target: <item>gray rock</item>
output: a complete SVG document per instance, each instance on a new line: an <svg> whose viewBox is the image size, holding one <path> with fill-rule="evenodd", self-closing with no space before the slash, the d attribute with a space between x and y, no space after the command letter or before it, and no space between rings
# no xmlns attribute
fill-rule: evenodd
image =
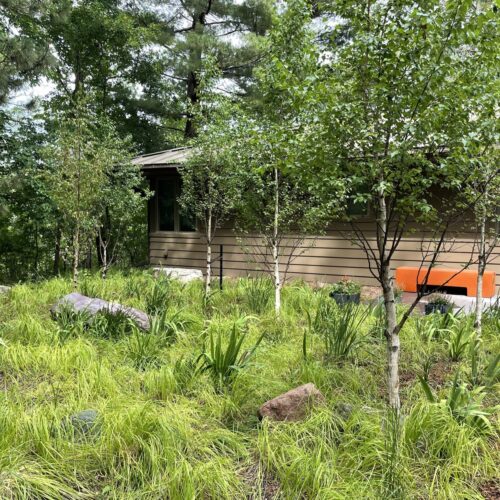
<svg viewBox="0 0 500 500"><path fill-rule="evenodd" d="M78 434L84 435L88 435L95 434L99 432L99 414L97 410L92 409L88 409L79 412L69 417L69 423Z"/></svg>
<svg viewBox="0 0 500 500"><path fill-rule="evenodd" d="M340 402L335 405L334 409L337 414L345 421L349 420L352 414L354 409L353 405L346 403L345 403Z"/></svg>
<svg viewBox="0 0 500 500"><path fill-rule="evenodd" d="M325 399L321 392L311 382L293 389L268 401L261 406L258 413L260 419L266 417L278 421L294 421L303 419L307 414L308 410L313 406L324 403Z"/></svg>
<svg viewBox="0 0 500 500"><path fill-rule="evenodd" d="M11 287L2 285L0 285L0 294L8 293L10 291Z"/></svg>
<svg viewBox="0 0 500 500"><path fill-rule="evenodd" d="M101 312L108 312L112 314L124 314L137 324L138 327L144 330L149 330L150 326L149 318L145 312L119 304L110 302L97 298L90 298L75 292L62 297L51 309L51 313L56 316L61 308L70 306L77 312L86 312L92 317Z"/></svg>
<svg viewBox="0 0 500 500"><path fill-rule="evenodd" d="M154 270L155 275L162 273L174 279L176 279L184 283L203 278L203 274L201 270L196 269L184 268L160 267L155 267Z"/></svg>

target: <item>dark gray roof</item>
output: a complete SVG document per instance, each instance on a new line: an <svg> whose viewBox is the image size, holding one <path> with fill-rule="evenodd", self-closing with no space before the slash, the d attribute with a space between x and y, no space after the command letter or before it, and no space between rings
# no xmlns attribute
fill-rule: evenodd
<svg viewBox="0 0 500 500"><path fill-rule="evenodd" d="M133 159L132 163L140 165L143 169L169 167L174 167L186 161L192 150L190 147L180 147L172 149L141 155Z"/></svg>

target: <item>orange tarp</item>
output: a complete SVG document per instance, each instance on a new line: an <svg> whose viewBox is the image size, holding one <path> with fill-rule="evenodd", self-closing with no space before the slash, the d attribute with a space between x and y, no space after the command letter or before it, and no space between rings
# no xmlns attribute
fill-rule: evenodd
<svg viewBox="0 0 500 500"><path fill-rule="evenodd" d="M439 286L462 287L467 289L467 296L477 296L477 271L471 270L450 269L442 268L434 268L430 270L427 285ZM427 268L409 267L398 267L396 270L396 283L403 291L412 292L416 292L418 286L423 284L428 270ZM485 271L483 277L483 297L489 298L495 296L495 285L496 275L494 271Z"/></svg>

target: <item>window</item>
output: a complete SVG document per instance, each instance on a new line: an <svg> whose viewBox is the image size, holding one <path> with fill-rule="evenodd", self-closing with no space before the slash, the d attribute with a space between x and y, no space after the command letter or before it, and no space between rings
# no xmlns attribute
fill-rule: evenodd
<svg viewBox="0 0 500 500"><path fill-rule="evenodd" d="M181 178L178 176L170 176L164 178L158 179L156 183L157 211L157 229L160 231L184 231L189 232L196 231L195 217L181 208L177 200L180 194L181 186Z"/></svg>

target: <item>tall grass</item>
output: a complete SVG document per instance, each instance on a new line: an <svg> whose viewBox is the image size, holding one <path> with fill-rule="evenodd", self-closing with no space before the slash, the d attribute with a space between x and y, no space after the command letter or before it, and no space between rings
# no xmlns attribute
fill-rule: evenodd
<svg viewBox="0 0 500 500"><path fill-rule="evenodd" d="M480 498L479 485L495 478L499 467L497 452L498 423L493 412L498 404L498 355L500 343L494 315L485 317L479 354L474 359L472 341L458 363L451 362L443 324L427 341L413 316L401 334L402 354L401 358L403 414L398 427L390 427L385 406L385 348L377 332L377 317L372 313L364 317L364 305L354 315L342 317L331 299L301 281L284 287L282 313L278 321L260 288L247 280L226 280L224 290L214 295L208 308L204 308L202 283L159 282L147 271L111 272L106 280L88 272L81 291L151 312L151 332L141 332L132 324L105 317L95 321L69 313L55 321L49 313L52 303L73 289L70 280L60 278L36 284L17 285L0 302L0 499L109 498L228 499L289 498L387 498L389 494L413 498ZM259 422L256 413L262 403L292 388L313 381L326 397L326 406L313 410L304 421L283 423ZM99 412L100 433L84 438L67 428L68 417L88 408ZM345 356L353 363L325 363L324 331L339 338L339 347L331 347L332 357ZM422 359L433 359L425 377L432 399L428 399L416 375L422 373ZM476 425L477 410L483 412L487 426ZM303 330L307 330L307 360L303 356ZM335 332L352 332L356 324L355 339Z"/></svg>

